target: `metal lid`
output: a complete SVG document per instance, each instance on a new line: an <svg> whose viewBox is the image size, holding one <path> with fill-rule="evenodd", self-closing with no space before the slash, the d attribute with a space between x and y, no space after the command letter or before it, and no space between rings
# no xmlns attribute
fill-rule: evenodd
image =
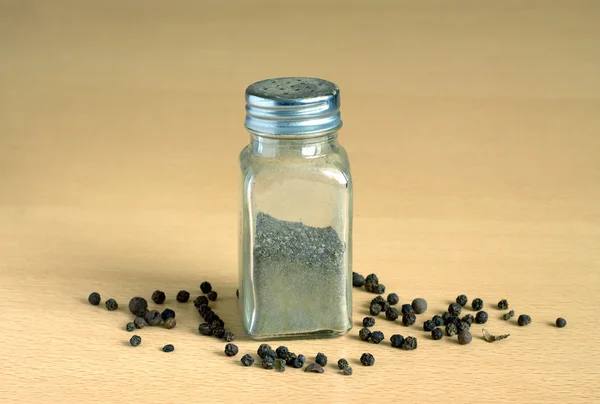
<svg viewBox="0 0 600 404"><path fill-rule="evenodd" d="M257 82L249 86L246 90L246 115L245 126L249 131L261 134L274 135L295 135L312 134L340 129L342 123L340 113L340 90L334 83L322 79L301 77L287 77L270 79Z"/></svg>

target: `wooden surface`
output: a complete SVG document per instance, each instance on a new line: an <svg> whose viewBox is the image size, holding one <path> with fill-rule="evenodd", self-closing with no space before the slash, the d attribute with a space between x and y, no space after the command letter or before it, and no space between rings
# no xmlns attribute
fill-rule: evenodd
<svg viewBox="0 0 600 404"><path fill-rule="evenodd" d="M600 402L600 347L594 320L598 313L600 245L600 3L593 1L395 1L211 2L191 1L0 1L0 308L0 402L315 402L512 402ZM336 81L342 89L344 126L340 139L350 153L355 183L355 270L366 275L373 272L406 303L419 295L428 299L431 308L411 329L378 318L376 327L387 335L382 345L365 344L356 337L371 294L354 291L354 328L347 336L332 340L286 342L290 349L311 359L322 350L333 364L321 375L290 369L283 374L239 366L239 358L259 345L243 336L235 296L237 273L237 155L248 139L243 127L245 86L255 80L282 75L318 76ZM512 334L508 340L492 344L484 342L476 325L472 344L462 347L449 338L434 342L420 329L424 318L442 311L460 293L483 298L491 319L486 326L491 332ZM197 335L199 319L192 305L173 302L177 290L186 288L196 297L201 280L210 280L220 296L215 309L238 336L239 356L225 358L223 342ZM135 349L128 345L126 302L134 295L149 296L158 287L168 294L167 306L177 310L177 329L140 329L143 344ZM518 314L531 314L534 323L524 328L503 321L493 305L505 297ZM412 353L389 347L391 333L417 336L420 348ZM117 299L121 306L116 313L85 303L91 290ZM349 359L355 374L346 378L332 366L341 356ZM368 369L357 364L362 352L374 353L376 365ZM558 315L569 320L565 330L552 326ZM171 355L159 351L168 342L177 348Z"/></svg>

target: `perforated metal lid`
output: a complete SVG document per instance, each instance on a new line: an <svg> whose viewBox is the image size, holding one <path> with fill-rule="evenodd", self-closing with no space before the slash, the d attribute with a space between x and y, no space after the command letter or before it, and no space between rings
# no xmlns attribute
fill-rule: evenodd
<svg viewBox="0 0 600 404"><path fill-rule="evenodd" d="M295 77L269 79L257 82L249 86L246 90L246 115L245 126L249 131L269 135L295 135L312 134L339 129L342 124L340 113L340 90L334 83L317 78Z"/></svg>

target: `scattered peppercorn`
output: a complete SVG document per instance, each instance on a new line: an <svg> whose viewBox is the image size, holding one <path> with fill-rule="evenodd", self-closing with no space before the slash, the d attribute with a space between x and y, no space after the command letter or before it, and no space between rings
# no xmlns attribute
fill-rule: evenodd
<svg viewBox="0 0 600 404"><path fill-rule="evenodd" d="M280 372L284 372L286 368L286 361L282 359L278 359L274 361L274 362L276 370Z"/></svg>
<svg viewBox="0 0 600 404"><path fill-rule="evenodd" d="M190 296L190 293L184 290L180 290L177 295L176 298L177 301L181 303L184 303L188 301Z"/></svg>
<svg viewBox="0 0 600 404"><path fill-rule="evenodd" d="M414 311L416 314L420 314L424 313L427 309L428 305L426 300L422 298L415 298L412 303L412 307Z"/></svg>
<svg viewBox="0 0 600 404"><path fill-rule="evenodd" d="M451 303L448 308L448 312L453 316L458 316L461 314L462 308L459 304L455 303Z"/></svg>
<svg viewBox="0 0 600 404"><path fill-rule="evenodd" d="M369 274L365 279L365 284L370 284L377 285L379 284L379 280L376 274L372 273L374 274Z"/></svg>
<svg viewBox="0 0 600 404"><path fill-rule="evenodd" d="M237 355L238 351L238 347L235 344L229 343L227 344L226 344L224 352L227 356L231 357Z"/></svg>
<svg viewBox="0 0 600 404"><path fill-rule="evenodd" d="M458 334L458 340L459 344L464 345L468 344L472 341L472 337L471 333L467 330L465 331L463 331Z"/></svg>
<svg viewBox="0 0 600 404"><path fill-rule="evenodd" d="M402 314L406 314L409 313L414 312L413 308L411 304L403 304L401 307L401 312Z"/></svg>
<svg viewBox="0 0 600 404"><path fill-rule="evenodd" d="M417 349L417 339L413 337L410 336L405 338L403 343L402 345L402 349L407 350L413 350Z"/></svg>
<svg viewBox="0 0 600 404"><path fill-rule="evenodd" d="M291 359L291 363L288 364L292 366L293 367L299 369L303 367L306 359L304 355L300 354L295 358Z"/></svg>
<svg viewBox="0 0 600 404"><path fill-rule="evenodd" d="M391 346L395 348L401 348L404 341L404 337L402 335L398 334L395 334L390 337Z"/></svg>
<svg viewBox="0 0 600 404"><path fill-rule="evenodd" d="M148 325L152 326L156 326L159 325L162 320L162 318L161 313L157 310L150 310L149 312L148 310L144 316L144 318Z"/></svg>
<svg viewBox="0 0 600 404"><path fill-rule="evenodd" d="M223 320L219 318L216 318L211 322L211 326L214 328L224 328L225 325Z"/></svg>
<svg viewBox="0 0 600 404"><path fill-rule="evenodd" d="M210 324L206 323L201 323L198 329L200 334L204 335L209 336L213 335L214 330Z"/></svg>
<svg viewBox="0 0 600 404"><path fill-rule="evenodd" d="M146 299L142 297L135 297L130 300L129 305L129 309L131 313L137 316L144 316L147 310L148 306Z"/></svg>
<svg viewBox="0 0 600 404"><path fill-rule="evenodd" d="M173 318L168 318L168 319L164 321L164 324L165 328L170 329L175 328L176 326L176 320Z"/></svg>
<svg viewBox="0 0 600 404"><path fill-rule="evenodd" d="M285 346L279 346L276 350L277 357L280 358L285 359L289 354L289 349Z"/></svg>
<svg viewBox="0 0 600 404"><path fill-rule="evenodd" d="M431 331L431 335L433 340L438 340L442 339L443 335L443 332L441 328L436 328Z"/></svg>
<svg viewBox="0 0 600 404"><path fill-rule="evenodd" d="M140 345L142 340L140 336L136 335L133 335L130 339L130 341L129 341L132 346L136 347Z"/></svg>
<svg viewBox="0 0 600 404"><path fill-rule="evenodd" d="M239 298L239 289L236 289L236 297Z"/></svg>
<svg viewBox="0 0 600 404"><path fill-rule="evenodd" d="M154 303L158 304L162 304L166 300L166 296L164 292L159 290L157 290L152 294L151 298Z"/></svg>
<svg viewBox="0 0 600 404"><path fill-rule="evenodd" d="M360 287L364 286L365 282L365 278L360 274L353 272L353 286L356 287Z"/></svg>
<svg viewBox="0 0 600 404"><path fill-rule="evenodd" d="M442 317L438 315L434 315L434 318L433 316L432 320L435 325L436 326L440 326L444 324L444 321Z"/></svg>
<svg viewBox="0 0 600 404"><path fill-rule="evenodd" d="M503 299L499 301L497 307L498 305L498 309L505 310L507 310L509 306L509 304L507 300L505 299Z"/></svg>
<svg viewBox="0 0 600 404"><path fill-rule="evenodd" d="M402 321L403 325L408 326L409 326L413 325L416 321L416 316L414 312L410 312L410 313L403 314L402 319Z"/></svg>
<svg viewBox="0 0 600 404"><path fill-rule="evenodd" d="M371 332L368 328L362 328L359 332L359 336L361 340L366 341L368 341L371 337L372 333Z"/></svg>
<svg viewBox="0 0 600 404"><path fill-rule="evenodd" d="M474 298L471 304L472 308L474 311L478 311L482 310L483 306L483 300L479 298Z"/></svg>
<svg viewBox="0 0 600 404"><path fill-rule="evenodd" d="M130 322L126 324L126 331L131 332L133 332L135 329L135 324L132 322Z"/></svg>
<svg viewBox="0 0 600 404"><path fill-rule="evenodd" d="M391 321L395 321L399 316L398 310L397 309L393 307L389 307L386 311L385 314L387 319Z"/></svg>
<svg viewBox="0 0 600 404"><path fill-rule="evenodd" d="M462 321L461 321L457 327L459 334L464 331L469 331L470 327L470 324L466 322Z"/></svg>
<svg viewBox="0 0 600 404"><path fill-rule="evenodd" d="M323 367L327 365L327 358L325 354L319 352L316 356L315 362Z"/></svg>
<svg viewBox="0 0 600 404"><path fill-rule="evenodd" d="M351 367L349 366L345 366L343 369L343 374L348 376L351 375L352 375L353 371Z"/></svg>
<svg viewBox="0 0 600 404"><path fill-rule="evenodd" d="M456 298L456 303L463 307L468 303L468 299L466 295L462 294Z"/></svg>
<svg viewBox="0 0 600 404"><path fill-rule="evenodd" d="M391 307L387 301L385 301L380 305L381 307L381 312L385 313L390 307Z"/></svg>
<svg viewBox="0 0 600 404"><path fill-rule="evenodd" d="M373 293L382 294L384 294L386 289L385 285L381 284L380 284L375 288Z"/></svg>
<svg viewBox="0 0 600 404"><path fill-rule="evenodd" d="M227 342L231 342L235 340L235 334L229 331L226 331L223 337L223 339Z"/></svg>
<svg viewBox="0 0 600 404"><path fill-rule="evenodd" d="M225 333L226 332L224 328L220 327L217 327L213 328L213 335L218 338L222 339L224 337Z"/></svg>
<svg viewBox="0 0 600 404"><path fill-rule="evenodd" d="M368 353L363 353L360 359L361 364L365 366L373 366L375 362L375 359L372 354Z"/></svg>
<svg viewBox="0 0 600 404"><path fill-rule="evenodd" d="M387 295L387 300L390 305L394 305L398 304L399 300L399 296L395 293L391 293Z"/></svg>
<svg viewBox="0 0 600 404"><path fill-rule="evenodd" d="M375 331L371 333L371 337L370 338L373 343L378 344L384 340L384 336L383 332L379 331Z"/></svg>
<svg viewBox="0 0 600 404"><path fill-rule="evenodd" d="M365 317L363 320L363 326L366 327L371 327L375 325L375 319L372 317Z"/></svg>
<svg viewBox="0 0 600 404"><path fill-rule="evenodd" d="M567 325L567 321L564 318L560 317L558 319L557 317L556 323L557 327L562 328L566 326Z"/></svg>
<svg viewBox="0 0 600 404"><path fill-rule="evenodd" d="M258 349L257 352L258 356L262 359L264 359L268 352L272 350L271 346L267 344L261 344Z"/></svg>
<svg viewBox="0 0 600 404"><path fill-rule="evenodd" d="M370 307L370 313L372 316L376 316L381 312L381 308L379 304L371 304Z"/></svg>
<svg viewBox="0 0 600 404"><path fill-rule="evenodd" d="M106 308L110 311L114 311L118 309L118 304L115 299L109 298L105 303Z"/></svg>
<svg viewBox="0 0 600 404"><path fill-rule="evenodd" d="M170 344L166 344L162 349L164 353L165 352L169 353L174 351L174 345Z"/></svg>
<svg viewBox="0 0 600 404"><path fill-rule="evenodd" d="M366 283L365 282L364 287L367 292L376 293L377 287L377 285L376 284Z"/></svg>
<svg viewBox="0 0 600 404"><path fill-rule="evenodd" d="M376 296L376 297L372 299L370 304L372 305L375 304L380 305L378 306L382 307L382 305L385 301L385 299L381 296Z"/></svg>
<svg viewBox="0 0 600 404"><path fill-rule="evenodd" d="M134 324L136 328L141 329L148 325L144 318L140 317L136 317L134 321Z"/></svg>
<svg viewBox="0 0 600 404"><path fill-rule="evenodd" d="M212 310L208 311L207 311L203 318L206 322L211 323L218 317Z"/></svg>
<svg viewBox="0 0 600 404"><path fill-rule="evenodd" d="M311 363L305 368L305 372L322 373L324 373L324 368L320 365L317 363Z"/></svg>
<svg viewBox="0 0 600 404"><path fill-rule="evenodd" d="M274 365L274 360L270 357L265 357L262 362L262 367L265 369L269 370L273 369Z"/></svg>
<svg viewBox="0 0 600 404"><path fill-rule="evenodd" d="M471 314L465 314L467 315L463 316L462 321L468 323L470 327L475 319L473 315Z"/></svg>
<svg viewBox="0 0 600 404"><path fill-rule="evenodd" d="M167 308L161 313L161 318L165 321L169 318L175 318L176 316L175 312L171 309Z"/></svg>
<svg viewBox="0 0 600 404"><path fill-rule="evenodd" d="M206 281L201 283L200 288L203 293L208 294L212 289L212 287L210 283Z"/></svg>
<svg viewBox="0 0 600 404"><path fill-rule="evenodd" d="M532 321L530 316L525 314L523 314L519 316L518 321L518 325L521 326L525 326L530 324L531 322Z"/></svg>
<svg viewBox="0 0 600 404"><path fill-rule="evenodd" d="M89 296L88 298L88 302L92 305L99 305L100 301L101 303L101 298L100 294L96 292L92 292Z"/></svg>
<svg viewBox="0 0 600 404"><path fill-rule="evenodd" d="M453 323L450 323L445 327L446 335L451 336L458 334L458 330L457 326Z"/></svg>
<svg viewBox="0 0 600 404"><path fill-rule="evenodd" d="M208 306L209 302L208 298L205 296L199 296L195 299L194 303L194 306L199 309L202 305L204 305Z"/></svg>
<svg viewBox="0 0 600 404"><path fill-rule="evenodd" d="M508 321L509 320L513 317L514 317L515 314L514 310L510 310L510 311L504 314L503 316L504 320Z"/></svg>
<svg viewBox="0 0 600 404"><path fill-rule="evenodd" d="M218 296L218 295L216 291L212 291L208 293L207 296L210 301L216 301Z"/></svg>
<svg viewBox="0 0 600 404"><path fill-rule="evenodd" d="M346 359L342 358L338 360L337 364L339 369L342 370L343 368L348 366L348 363Z"/></svg>
<svg viewBox="0 0 600 404"><path fill-rule="evenodd" d="M429 332L432 331L435 327L436 326L435 323L431 320L426 320L423 325L424 332L425 331Z"/></svg>
<svg viewBox="0 0 600 404"><path fill-rule="evenodd" d="M250 354L246 354L241 358L241 362L243 365L244 366L248 367L253 365L255 360L254 359Z"/></svg>
<svg viewBox="0 0 600 404"><path fill-rule="evenodd" d="M479 324L484 324L486 323L488 319L488 316L487 312L483 311L479 311L476 315L475 318L475 322Z"/></svg>
<svg viewBox="0 0 600 404"><path fill-rule="evenodd" d="M444 326L445 325L447 325L450 320L452 316L450 313L446 312L444 312L441 318L442 318Z"/></svg>

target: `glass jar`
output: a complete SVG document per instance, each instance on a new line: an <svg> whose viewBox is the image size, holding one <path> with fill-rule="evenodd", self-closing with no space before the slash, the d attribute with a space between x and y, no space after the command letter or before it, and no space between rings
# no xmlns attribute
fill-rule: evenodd
<svg viewBox="0 0 600 404"><path fill-rule="evenodd" d="M340 101L339 88L331 82L313 78L294 77L264 80L250 85L246 91L247 113L245 126L250 133L250 144L241 151L240 160L242 179L242 204L240 221L239 271L240 301L245 332L257 339L282 338L325 337L345 334L352 328L352 214L353 190L347 153L338 142L338 131L342 124L339 109Z"/></svg>

